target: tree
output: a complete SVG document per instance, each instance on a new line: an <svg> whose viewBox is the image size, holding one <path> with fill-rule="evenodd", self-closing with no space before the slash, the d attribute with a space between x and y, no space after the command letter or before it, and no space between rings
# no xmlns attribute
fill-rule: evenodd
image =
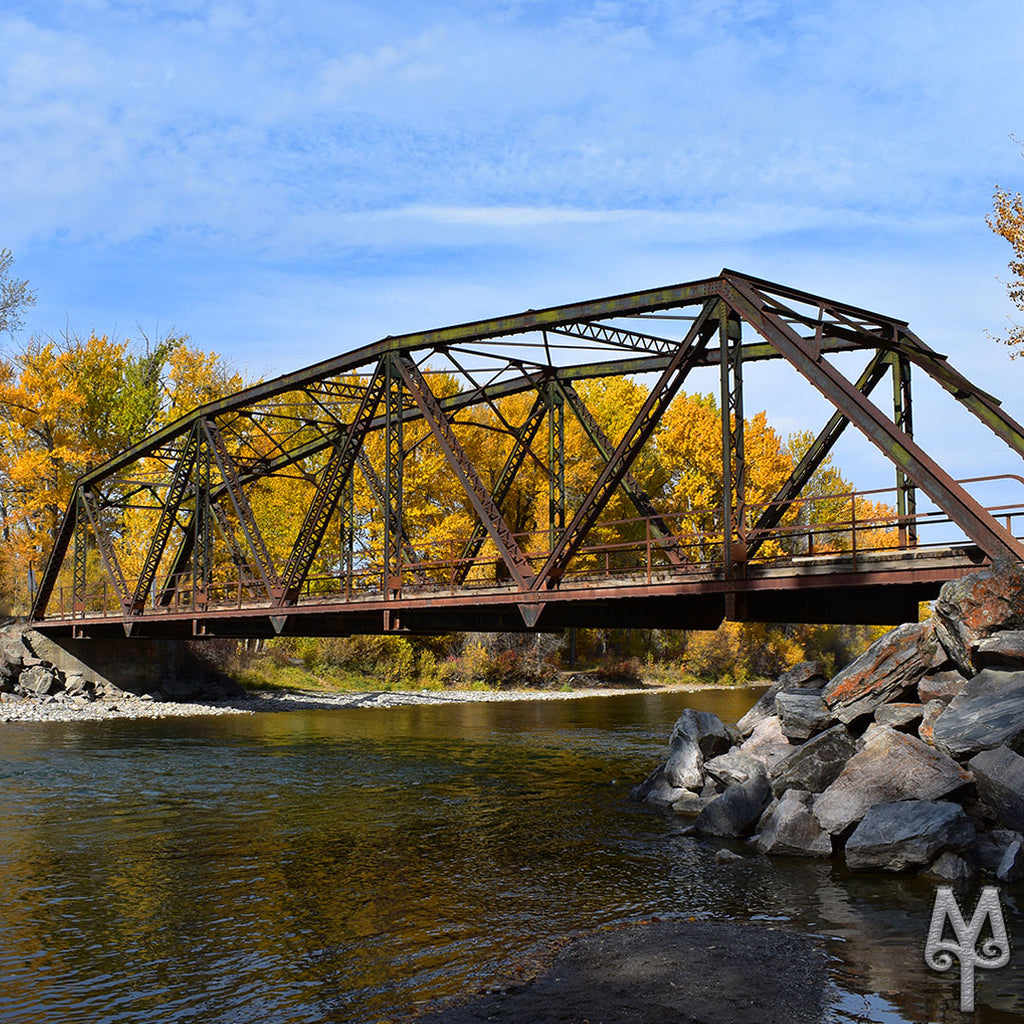
<svg viewBox="0 0 1024 1024"><path fill-rule="evenodd" d="M10 270L13 263L13 255L8 248L0 248L0 331L13 334L22 327L24 310L36 302L36 293L28 288L27 281L14 279L10 275Z"/></svg>
<svg viewBox="0 0 1024 1024"><path fill-rule="evenodd" d="M1014 278L1006 284L1009 297L1018 309L1024 310L1024 198L1020 193L997 187L993 200L993 213L985 219L991 230L1006 240L1013 250L1013 258L1007 263ZM1017 358L1024 352L1024 325L1011 321L1007 335L999 339L1012 348L1012 357Z"/></svg>

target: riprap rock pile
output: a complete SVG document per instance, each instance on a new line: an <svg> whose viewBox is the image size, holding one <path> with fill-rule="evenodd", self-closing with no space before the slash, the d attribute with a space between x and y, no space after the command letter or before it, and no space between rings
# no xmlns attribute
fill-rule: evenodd
<svg viewBox="0 0 1024 1024"><path fill-rule="evenodd" d="M685 709L671 733L669 758L632 791L632 797L695 818L694 830L705 835L750 839L765 854L822 857L842 855L851 869L919 870L945 880L967 881L981 871L1008 883L1024 878L1024 568L1011 563L946 583L927 622L902 625L876 641L866 652L828 681L817 661L800 664L780 677L735 726L722 723L714 714Z"/></svg>

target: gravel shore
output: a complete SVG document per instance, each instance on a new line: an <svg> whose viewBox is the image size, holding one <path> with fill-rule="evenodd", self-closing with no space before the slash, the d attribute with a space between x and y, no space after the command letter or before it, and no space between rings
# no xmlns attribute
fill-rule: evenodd
<svg viewBox="0 0 1024 1024"><path fill-rule="evenodd" d="M307 710L357 708L388 708L408 705L527 700L558 700L637 693L637 689L596 688L565 691L508 690L492 691L473 690L459 691L381 691L330 693L295 691L253 691L244 698L204 702L183 702L161 701L149 695L136 696L126 692L116 697L91 700L62 693L41 697L28 697L5 693L0 694L0 722L67 722L237 714Z"/></svg>

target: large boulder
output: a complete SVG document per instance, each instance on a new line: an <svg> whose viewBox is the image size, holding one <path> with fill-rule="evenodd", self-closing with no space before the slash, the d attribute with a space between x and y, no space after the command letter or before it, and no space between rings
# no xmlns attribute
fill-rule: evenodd
<svg viewBox="0 0 1024 1024"><path fill-rule="evenodd" d="M39 696L54 694L62 689L62 685L55 670L51 667L36 665L21 671L18 682L18 688L24 693Z"/></svg>
<svg viewBox="0 0 1024 1024"><path fill-rule="evenodd" d="M875 710L874 718L877 723L905 732L911 732L916 730L916 726L923 720L924 705L919 703L897 702L880 706Z"/></svg>
<svg viewBox="0 0 1024 1024"><path fill-rule="evenodd" d="M686 708L676 721L670 739L670 754L665 766L666 779L672 786L698 791L702 788L704 782L703 765L706 760L728 751L732 745L733 736L722 721L714 714Z"/></svg>
<svg viewBox="0 0 1024 1024"><path fill-rule="evenodd" d="M737 748L706 761L704 767L707 776L725 786L745 782L756 774L766 774L766 766L762 761L751 754Z"/></svg>
<svg viewBox="0 0 1024 1024"><path fill-rule="evenodd" d="M769 767L769 775L774 793L780 794L790 789L819 793L823 792L836 778L857 751L857 743L843 724L837 724L798 747L786 758Z"/></svg>
<svg viewBox="0 0 1024 1024"><path fill-rule="evenodd" d="M820 690L803 689L779 693L776 698L776 712L780 720L783 734L791 740L804 741L829 725L829 711L822 699Z"/></svg>
<svg viewBox="0 0 1024 1024"><path fill-rule="evenodd" d="M1024 630L1007 630L996 634L980 641L974 651L972 660L980 667L993 666L1011 668L1024 669Z"/></svg>
<svg viewBox="0 0 1024 1024"><path fill-rule="evenodd" d="M938 700L946 704L955 697L963 688L966 684L967 678L957 670L952 669L926 675L919 680L917 689L920 702L926 704L933 700Z"/></svg>
<svg viewBox="0 0 1024 1024"><path fill-rule="evenodd" d="M813 660L799 663L778 676L778 684L783 691L787 692L799 689L809 689L820 690L826 681L824 665L819 661Z"/></svg>
<svg viewBox="0 0 1024 1024"><path fill-rule="evenodd" d="M991 668L984 670L968 682L961 691L949 704L933 724L933 740L936 747L957 758L966 758L979 751L1005 745L1015 750L1024 750L1024 671L1002 671Z"/></svg>
<svg viewBox="0 0 1024 1024"><path fill-rule="evenodd" d="M835 836L862 819L870 808L878 804L910 800L934 800L959 790L971 781L971 776L952 759L918 739L884 726L873 725L865 735L863 748L850 759L837 777L815 801L814 812L823 828Z"/></svg>
<svg viewBox="0 0 1024 1024"><path fill-rule="evenodd" d="M903 624L877 640L861 655L830 681L821 695L833 718L847 724L864 715L871 715L879 705L890 702L906 688L914 686L929 669L935 655L936 644L933 627L928 622Z"/></svg>
<svg viewBox="0 0 1024 1024"><path fill-rule="evenodd" d="M775 699L782 689L781 683L777 682L769 687L746 713L737 721L737 727L742 737L749 737L753 732L764 720L775 715Z"/></svg>
<svg viewBox="0 0 1024 1024"><path fill-rule="evenodd" d="M746 782L731 785L719 796L708 804L699 814L694 824L695 831L717 836L735 838L750 835L772 797L771 789L765 776L758 774Z"/></svg>
<svg viewBox="0 0 1024 1024"><path fill-rule="evenodd" d="M821 827L811 809L813 794L805 791L790 789L785 792L772 809L765 814L760 823L761 830L757 840L758 849L763 853L778 855L828 857L832 854L832 839Z"/></svg>
<svg viewBox="0 0 1024 1024"><path fill-rule="evenodd" d="M640 783L632 788L630 792L630 799L640 802L646 802L656 806L667 806L672 804L689 791L670 783L666 776L664 764L656 768Z"/></svg>
<svg viewBox="0 0 1024 1024"><path fill-rule="evenodd" d="M769 771L777 764L793 753L797 748L791 744L782 732L780 719L774 714L760 721L739 749L761 761Z"/></svg>
<svg viewBox="0 0 1024 1024"><path fill-rule="evenodd" d="M934 607L932 618L939 641L962 673L971 677L981 666L975 662L975 650L984 639L1004 630L1024 629L1024 566L1008 562L944 583Z"/></svg>
<svg viewBox="0 0 1024 1024"><path fill-rule="evenodd" d="M1024 758L1004 745L978 754L969 761L969 767L974 777L979 797L988 806L1003 825L1019 832L1024 832Z"/></svg>
<svg viewBox="0 0 1024 1024"><path fill-rule="evenodd" d="M968 850L974 843L975 829L961 806L947 802L927 800L902 800L873 806L868 810L848 841L845 848L846 862L850 868L901 871L923 866L945 851L959 852Z"/></svg>

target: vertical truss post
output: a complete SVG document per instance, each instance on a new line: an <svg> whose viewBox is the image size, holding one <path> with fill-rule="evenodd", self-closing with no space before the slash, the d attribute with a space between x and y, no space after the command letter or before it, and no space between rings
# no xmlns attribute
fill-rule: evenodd
<svg viewBox="0 0 1024 1024"><path fill-rule="evenodd" d="M742 391L742 351L739 320L731 315L725 302L719 304L718 317L720 352L720 366L723 494L722 501L723 555L726 578L733 577L736 564L743 565L746 561L744 422Z"/></svg>
<svg viewBox="0 0 1024 1024"><path fill-rule="evenodd" d="M80 612L84 615L85 609L85 597L87 554L87 543L86 520L81 493L79 492L72 507L75 519L74 524L73 559L72 592L72 616Z"/></svg>
<svg viewBox="0 0 1024 1024"><path fill-rule="evenodd" d="M198 421L195 428L197 433L194 490L194 511L192 524L194 533L192 567L192 606L205 605L212 572L212 526L210 510L211 450L208 435L202 428L202 421Z"/></svg>
<svg viewBox="0 0 1024 1024"><path fill-rule="evenodd" d="M892 372L894 424L909 437L913 436L911 388L911 363L902 353L894 352L889 355ZM899 547L915 547L917 543L916 504L916 488L901 466L897 462L895 473L896 477L897 511L899 519Z"/></svg>
<svg viewBox="0 0 1024 1024"><path fill-rule="evenodd" d="M401 589L403 525L403 477L404 455L403 421L404 405L402 379L393 361L389 359L386 364L385 407L385 455L384 502L382 510L384 521L384 542L383 587L385 594Z"/></svg>
<svg viewBox="0 0 1024 1024"><path fill-rule="evenodd" d="M549 550L553 548L558 536L565 527L565 461L564 438L564 396L556 381L550 380L545 391L548 426L549 511Z"/></svg>
<svg viewBox="0 0 1024 1024"><path fill-rule="evenodd" d="M356 524L355 507L355 473L350 473L344 489L344 493L341 500L342 511L340 529L340 540L341 570L344 577L344 589L346 597L350 597L354 559L355 535Z"/></svg>

